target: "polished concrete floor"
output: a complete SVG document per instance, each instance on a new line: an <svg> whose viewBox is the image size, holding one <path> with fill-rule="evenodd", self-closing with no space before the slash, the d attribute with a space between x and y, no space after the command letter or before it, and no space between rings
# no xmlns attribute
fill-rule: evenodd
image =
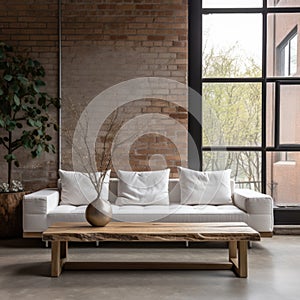
<svg viewBox="0 0 300 300"><path fill-rule="evenodd" d="M271 300L283 299L287 300L300 299L300 236L275 236L271 239L264 239L258 243L254 243L249 251L249 277L245 279L239 279L230 271L64 271L59 278L50 278L50 248L44 248L41 242L37 240L0 240L0 300L13 299L43 299L81 299L85 300L94 299L103 300L110 299L127 300L170 299L174 300L205 299L228 299L235 300L249 299L258 300L262 299ZM188 249L182 244L134 244L126 245L107 243L98 247L92 244L70 244L70 260L86 260L125 261L129 260L178 261L203 261L227 259L227 252L223 245L216 245L212 248L205 244L191 244Z"/></svg>

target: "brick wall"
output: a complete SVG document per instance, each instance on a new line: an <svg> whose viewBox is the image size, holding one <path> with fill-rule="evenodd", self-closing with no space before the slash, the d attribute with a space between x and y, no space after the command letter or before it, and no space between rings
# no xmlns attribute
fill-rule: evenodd
<svg viewBox="0 0 300 300"><path fill-rule="evenodd" d="M172 79L182 83L186 83L187 78L187 0L141 0L81 1L77 0L71 1L64 0L63 4L62 43L63 70L62 79L63 101L75 103L77 113L69 109L69 105L63 106L63 127L73 130L77 119L74 115L81 114L88 103L102 92L115 85L134 78L147 77L158 77ZM174 124L165 120L158 120L158 127L167 130L167 136L162 136L160 130L137 137L124 153L124 145L115 153L118 158L118 168L126 169L141 170L157 169L163 167L171 167L171 176L177 176L176 165L186 165L187 155L187 137L186 130L178 130ZM174 105L171 101L175 99L182 105L186 105L187 97L179 91L175 92L168 86L163 86L160 90L156 90L148 95L150 99L138 99L125 105L121 104L118 110L118 121L122 120L119 127L123 126L142 114L153 113L168 115L187 127L187 114L182 107ZM100 130L96 145L96 151L101 152L103 139L109 122L109 117ZM63 144L63 166L71 169L70 158L70 144ZM107 105L102 98L98 104L99 113L105 109ZM129 158L129 166L124 162ZM111 115L108 109L107 116ZM136 85L136 89L142 88ZM163 155L166 161L162 160Z"/></svg>
<svg viewBox="0 0 300 300"><path fill-rule="evenodd" d="M0 0L0 40L12 46L18 51L23 53L27 53L32 57L40 61L45 68L46 74L47 92L53 96L57 96L57 73L58 75L57 52L58 40L57 29L58 5L56 0L20 0L8 1ZM41 158L33 160L31 158L30 152L25 152L22 148L17 154L20 159L20 168L13 170L13 177L22 180L27 190L34 190L41 187L50 186L54 186L57 176L57 155L43 154ZM2 158L4 154L4 149L0 148L1 161L0 168L1 166L0 181L6 181L6 164L4 164ZM57 134L53 133L53 141L56 145ZM52 118L57 119L56 111L52 111Z"/></svg>
<svg viewBox="0 0 300 300"><path fill-rule="evenodd" d="M72 135L79 116L89 103L98 95L115 85L131 79L143 77L158 77L172 79L182 83L187 82L187 0L62 0L62 123L63 135ZM52 94L57 94L57 53L58 37L57 33L58 1L45 0L9 1L0 0L1 27L0 39L22 50L26 48L31 55L42 62L46 69L48 91ZM162 166L172 167L172 176L176 176L176 165L186 165L187 151L187 135L185 130L178 131L171 122L162 121L158 126L164 127L171 137L175 136L176 140L154 133L139 136L130 146L129 156L131 168L145 170ZM122 104L118 109L118 115L122 121L119 125L124 125L141 114L158 113L173 118L186 127L187 123L187 114L183 108L166 100L175 100L184 106L187 101L186 94L171 87L159 89L150 99L140 98L130 103ZM26 155L22 161L22 167L19 171L20 177L24 181L34 182L33 187L52 186L56 183L57 156L44 155L40 160L30 161ZM66 138L63 138L62 151L62 168L71 169L71 148ZM106 129L108 125L110 112L108 111L108 118L102 125L97 138L96 151L101 152ZM166 162L162 162L162 157L165 153Z"/></svg>

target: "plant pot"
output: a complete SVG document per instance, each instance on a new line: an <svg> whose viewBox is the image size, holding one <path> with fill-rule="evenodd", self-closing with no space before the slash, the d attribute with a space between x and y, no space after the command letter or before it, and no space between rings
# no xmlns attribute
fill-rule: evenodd
<svg viewBox="0 0 300 300"><path fill-rule="evenodd" d="M12 192L10 193L0 193L0 238L9 238L22 237L23 228L22 223L22 202L25 192Z"/></svg>
<svg viewBox="0 0 300 300"><path fill-rule="evenodd" d="M112 217L112 208L110 202L99 198L95 200L88 205L85 213L86 219L92 226L99 227L103 227L109 223Z"/></svg>

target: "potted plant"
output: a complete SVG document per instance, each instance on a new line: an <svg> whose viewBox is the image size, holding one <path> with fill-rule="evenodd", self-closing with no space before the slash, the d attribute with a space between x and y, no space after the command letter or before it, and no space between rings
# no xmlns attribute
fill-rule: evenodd
<svg viewBox="0 0 300 300"><path fill-rule="evenodd" d="M19 161L15 153L17 149L22 148L31 152L32 158L40 156L43 151L55 153L55 147L51 142L52 138L48 130L52 128L57 131L57 124L51 121L47 110L52 106L59 108L59 99L52 97L44 91L45 83L43 79L45 76L45 71L41 64L27 55L16 54L11 47L4 43L0 42L0 146L4 152L3 157L7 164L7 181L0 185L0 192L5 193L22 191L23 189L20 182L12 180L12 165L19 167Z"/></svg>

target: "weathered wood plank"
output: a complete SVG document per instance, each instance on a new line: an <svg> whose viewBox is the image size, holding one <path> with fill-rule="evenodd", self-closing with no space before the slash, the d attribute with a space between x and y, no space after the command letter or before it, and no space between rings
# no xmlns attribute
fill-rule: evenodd
<svg viewBox="0 0 300 300"><path fill-rule="evenodd" d="M43 240L56 241L54 240L67 241L154 241L235 241L239 240L252 241L256 241L260 240L260 236L258 232L249 227L244 223L136 223L112 222L104 227L93 227L86 223L73 223L57 223L47 229L43 234Z"/></svg>
<svg viewBox="0 0 300 300"><path fill-rule="evenodd" d="M22 237L22 202L25 192L17 192L15 193L0 193L0 238Z"/></svg>
<svg viewBox="0 0 300 300"><path fill-rule="evenodd" d="M58 241L54 241L53 243L52 241L51 256L51 275L52 277L56 277L60 276L62 270L61 263L61 243Z"/></svg>
<svg viewBox="0 0 300 300"><path fill-rule="evenodd" d="M239 266L238 273L240 277L245 278L248 276L248 265L247 254L248 246L247 242L243 241L239 241L238 244L238 258Z"/></svg>
<svg viewBox="0 0 300 300"><path fill-rule="evenodd" d="M66 262L64 265L64 269L69 270L228 270L232 269L232 263L228 262L220 263L199 263L195 262L191 263L185 262Z"/></svg>
<svg viewBox="0 0 300 300"><path fill-rule="evenodd" d="M237 241L229 241L229 246L228 244L229 250L229 260L233 259L231 258L236 258L237 256Z"/></svg>

